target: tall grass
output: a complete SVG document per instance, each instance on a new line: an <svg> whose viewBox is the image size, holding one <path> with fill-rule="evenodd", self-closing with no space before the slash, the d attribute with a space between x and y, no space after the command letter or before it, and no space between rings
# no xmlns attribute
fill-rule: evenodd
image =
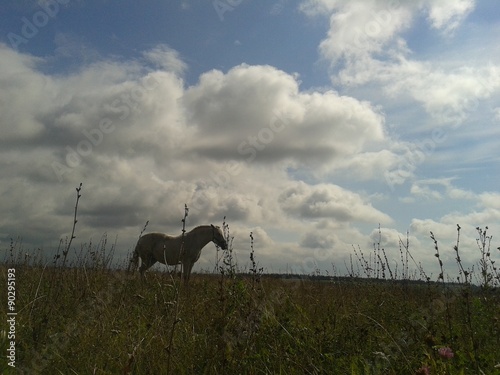
<svg viewBox="0 0 500 375"><path fill-rule="evenodd" d="M151 271L145 283L136 275L126 272L127 264L113 263L115 245L108 242L106 235L97 243L82 246L79 252L67 246L61 247L73 255L67 259L44 259L39 249L27 255L20 242L12 241L5 254L0 270L4 276L8 267L15 267L17 284L16 369L10 368L2 357L0 370L4 374L361 374L500 374L500 312L499 279L487 232L478 228L478 271L463 264L460 254L460 227L457 227L457 242L454 248L459 276L454 283L447 281L438 236L431 234L440 271L437 280L432 280L413 259L408 238L400 241L400 264L390 264L379 239L369 253L355 247L355 256L348 267L348 275L303 275L289 276L265 275L258 261L258 248L251 232L249 242L250 270L241 273L235 260L229 226L224 219L223 228L229 247L222 252L216 272L209 274L194 274L186 290L175 273ZM6 317L6 295L2 287L0 311ZM4 332L0 336L0 348L5 354L8 344ZM418 268L412 273L408 265L411 261ZM186 207L182 231L188 211Z"/></svg>

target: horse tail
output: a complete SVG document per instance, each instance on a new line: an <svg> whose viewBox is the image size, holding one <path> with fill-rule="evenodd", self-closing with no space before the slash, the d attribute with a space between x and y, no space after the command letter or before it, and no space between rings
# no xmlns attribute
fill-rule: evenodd
<svg viewBox="0 0 500 375"><path fill-rule="evenodd" d="M139 247L140 239L137 243L137 244L130 260L129 261L129 265L127 271L128 272L130 272L130 268L132 267L132 272L136 270L138 266L139 256Z"/></svg>

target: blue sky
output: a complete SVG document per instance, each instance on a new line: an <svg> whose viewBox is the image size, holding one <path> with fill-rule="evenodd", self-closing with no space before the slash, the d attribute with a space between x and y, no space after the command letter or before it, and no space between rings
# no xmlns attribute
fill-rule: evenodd
<svg viewBox="0 0 500 375"><path fill-rule="evenodd" d="M378 235L378 224L382 226L383 246L399 257L399 240L409 231L415 258L433 272L436 266L428 233L431 229L449 250L449 273L454 273L452 246L458 222L462 226L464 259L472 266L477 255L475 227L488 225L495 238L500 222L499 162L500 90L500 61L498 4L483 0L395 2L326 0L230 1L108 1L46 0L38 2L8 1L0 5L0 73L2 114L0 198L0 241L6 247L12 237L22 237L26 247L43 247L49 253L61 237L69 235L74 186L84 183L78 238L82 243L106 233L118 236L118 254L129 252L146 219L153 229L176 234L184 203L192 207L189 224L220 223L225 214L235 236L235 248L243 266L248 262L248 233L255 232L257 255L268 271L312 272L310 264L329 271L333 262L341 271L354 243L369 251ZM205 250L198 268L213 269L213 249Z"/></svg>
<svg viewBox="0 0 500 375"><path fill-rule="evenodd" d="M270 3L264 1L242 2L234 7L220 8L209 1L201 1L185 3L180 2L152 1L146 6L133 1L112 2L99 1L95 2L70 2L67 7L60 6L57 15L41 28L33 43L19 43L19 50L29 52L39 56L53 55L60 43L55 36L61 34L66 36L85 53L84 48L91 59L96 54L103 57L113 56L117 58L136 58L146 49L162 43L178 51L189 66L186 78L188 84L194 84L201 73L214 68L226 70L244 61L249 64L269 64L290 72L302 70L308 85L320 84L325 75L324 71L316 71L314 65L317 59L316 46L310 39L320 39L327 29L327 20L313 22L297 10L297 5L287 1ZM17 5L11 16L2 25L3 36L16 29L21 36L22 16L32 21L32 15L41 8L33 7L32 13ZM64 65L57 64L57 68L67 68L69 64L79 66L81 59L66 61Z"/></svg>

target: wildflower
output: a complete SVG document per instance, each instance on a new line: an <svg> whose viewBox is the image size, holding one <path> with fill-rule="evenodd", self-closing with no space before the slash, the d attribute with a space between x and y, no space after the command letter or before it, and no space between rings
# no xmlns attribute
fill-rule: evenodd
<svg viewBox="0 0 500 375"><path fill-rule="evenodd" d="M415 375L430 375L430 368L427 366L423 366L416 371Z"/></svg>
<svg viewBox="0 0 500 375"><path fill-rule="evenodd" d="M447 347L442 347L438 349L438 355L443 359L450 359L454 357L454 354L451 348Z"/></svg>

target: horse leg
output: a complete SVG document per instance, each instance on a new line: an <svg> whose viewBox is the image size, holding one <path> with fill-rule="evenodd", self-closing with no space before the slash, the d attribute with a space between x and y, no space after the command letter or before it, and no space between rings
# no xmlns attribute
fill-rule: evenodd
<svg viewBox="0 0 500 375"><path fill-rule="evenodd" d="M132 272L133 273L137 270L139 258L139 246L136 246L136 247L129 261L129 264L127 270L128 273Z"/></svg>
<svg viewBox="0 0 500 375"><path fill-rule="evenodd" d="M183 274L184 282L185 286L188 286L188 284L190 277L191 272L193 265L193 263L188 261L184 262L183 263Z"/></svg>
<svg viewBox="0 0 500 375"><path fill-rule="evenodd" d="M145 276L145 271L155 264L156 262L156 261L153 256L154 255L150 255L145 259L143 260L140 268L139 269L141 276L141 280L144 280Z"/></svg>

